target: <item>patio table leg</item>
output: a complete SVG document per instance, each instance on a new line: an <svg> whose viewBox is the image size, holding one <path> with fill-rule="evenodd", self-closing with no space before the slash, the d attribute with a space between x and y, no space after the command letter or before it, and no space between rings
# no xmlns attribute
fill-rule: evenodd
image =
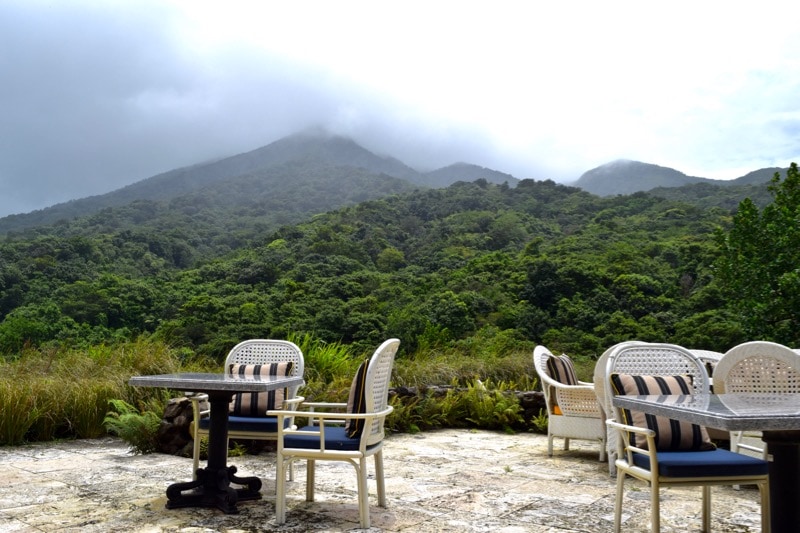
<svg viewBox="0 0 800 533"><path fill-rule="evenodd" d="M773 459L770 464L769 477L770 503L770 520L772 533L784 533L795 532L800 522L800 431L765 431L761 437L767 444L768 450Z"/></svg>
<svg viewBox="0 0 800 533"><path fill-rule="evenodd" d="M228 414L229 404L233 393L213 391L208 393L210 406L210 417L208 458L207 467L198 469L196 481L172 484L168 487L166 507L170 509L186 507L216 507L228 514L238 514L237 501L256 500L261 498L260 490L263 482L257 477L236 477L236 467L227 465L228 445ZM247 487L236 489L230 487L231 482Z"/></svg>

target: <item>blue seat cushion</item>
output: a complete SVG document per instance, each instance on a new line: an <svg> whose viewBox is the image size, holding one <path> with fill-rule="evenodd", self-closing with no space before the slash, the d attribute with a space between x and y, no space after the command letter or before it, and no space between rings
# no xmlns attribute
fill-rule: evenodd
<svg viewBox="0 0 800 533"><path fill-rule="evenodd" d="M265 432L277 433L278 429L277 421L277 417L253 417L229 416L228 421L228 431ZM208 417L200 418L199 427L205 430L209 430L210 420ZM284 422L285 427L289 427L289 419L285 417Z"/></svg>
<svg viewBox="0 0 800 533"><path fill-rule="evenodd" d="M768 471L768 461L721 449L702 451L657 451L657 457L660 475L668 477L734 477L758 475L765 475ZM649 456L644 454L637 453L633 455L635 465L650 470Z"/></svg>
<svg viewBox="0 0 800 533"><path fill-rule="evenodd" d="M360 438L354 438L347 436L345 428L341 426L325 426L325 446L327 450L350 451L359 450ZM304 435L293 434L284 436L284 448L320 449L320 437L317 435ZM307 426L300 428L300 431L318 431L318 426ZM375 445L367 447L369 449Z"/></svg>

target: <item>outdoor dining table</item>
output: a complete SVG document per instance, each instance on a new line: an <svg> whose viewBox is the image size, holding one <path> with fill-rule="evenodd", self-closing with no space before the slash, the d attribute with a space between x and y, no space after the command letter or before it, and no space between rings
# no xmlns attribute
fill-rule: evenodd
<svg viewBox="0 0 800 533"><path fill-rule="evenodd" d="M772 533L796 532L800 521L800 394L738 393L734 394L719 394L616 396L611 400L615 406L694 423L699 425L732 431L745 430L760 430L772 458L769 466L770 522Z"/></svg>
<svg viewBox="0 0 800 533"><path fill-rule="evenodd" d="M169 374L131 377L129 385L141 387L155 387L207 394L210 408L208 459L206 468L198 468L196 480L188 482L175 482L167 488L167 508L196 507L215 507L229 514L238 513L237 502L260 499L261 480L257 477L238 477L236 466L227 466L228 446L228 415L230 401L235 393L246 392L257 393L284 388L303 383L302 376L243 376L218 373L177 373ZM244 486L238 489L231 488L231 483Z"/></svg>

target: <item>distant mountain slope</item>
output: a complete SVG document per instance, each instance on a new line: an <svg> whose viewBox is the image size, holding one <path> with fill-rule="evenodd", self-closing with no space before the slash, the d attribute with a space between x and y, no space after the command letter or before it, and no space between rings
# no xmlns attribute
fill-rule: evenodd
<svg viewBox="0 0 800 533"><path fill-rule="evenodd" d="M379 198L416 191L421 188L408 181L356 167L325 165L303 161L292 161L223 180L164 202L149 200L135 200L123 206L106 207L94 213L52 225L39 226L14 232L11 240L22 241L48 235L80 241L102 235L113 240L120 239L126 242L147 243L149 249L175 266L183 268L191 265L200 258L208 260L241 248L255 245L280 227L306 221L321 213Z"/></svg>
<svg viewBox="0 0 800 533"><path fill-rule="evenodd" d="M641 191L646 191L658 187L677 187L693 183L709 182L714 181L706 178L691 177L671 168L663 167L657 165L627 160L617 160L585 172L573 185L600 196L608 196L622 194L630 194Z"/></svg>
<svg viewBox="0 0 800 533"><path fill-rule="evenodd" d="M457 165L427 174L421 173L393 158L379 156L367 150L348 138L328 134L319 130L310 130L289 136L252 151L221 159L172 170L137 182L109 193L66 202L45 209L0 218L0 234L53 223L95 213L105 208L123 206L138 200L166 202L238 176L246 176L291 163L299 163L293 167L298 172L307 172L313 175L323 174L329 167L360 169L361 173L397 178L422 187L444 187L454 182L482 178L492 182L514 181L513 176L471 165ZM371 197L369 181L360 184L366 191L357 191ZM304 179L301 175L287 175L283 173L285 180ZM329 210L342 205L332 203Z"/></svg>
<svg viewBox="0 0 800 533"><path fill-rule="evenodd" d="M738 178L727 182L723 182L724 184L737 185L750 185L755 184L760 185L768 182L772 179L776 172L784 176L788 168L773 167L769 167L750 172L744 176Z"/></svg>
<svg viewBox="0 0 800 533"><path fill-rule="evenodd" d="M505 182L513 186L520 181L512 175L483 167L466 163L459 162L449 166L445 167L426 173L427 181L428 185L434 187L445 187L457 181L472 182L482 178L488 182L501 184Z"/></svg>
<svg viewBox="0 0 800 533"><path fill-rule="evenodd" d="M677 187L658 187L647 191L648 194L669 200L684 202L704 208L718 207L730 211L736 210L740 202L745 198L750 198L757 205L762 207L770 203L773 199L767 188L766 182L738 185L733 184L729 181L720 180L720 184L702 183L695 183Z"/></svg>
<svg viewBox="0 0 800 533"><path fill-rule="evenodd" d="M731 180L720 180L690 176L671 168L630 160L617 160L585 172L573 185L598 196L609 196L642 192L703 184L715 187L734 187L752 185L762 185L770 180L776 172L785 172L785 168L766 168L753 171L744 176ZM690 197L693 192L709 192L703 186L684 191Z"/></svg>

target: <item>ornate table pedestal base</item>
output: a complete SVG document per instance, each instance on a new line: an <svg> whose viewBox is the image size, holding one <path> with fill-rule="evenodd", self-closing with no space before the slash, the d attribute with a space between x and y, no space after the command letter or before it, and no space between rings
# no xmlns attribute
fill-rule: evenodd
<svg viewBox="0 0 800 533"><path fill-rule="evenodd" d="M225 469L211 471L207 468L200 468L197 472L197 479L190 482L172 484L167 489L167 500L166 507L170 509L186 507L215 507L228 514L238 513L237 502L261 499L260 490L263 482L257 477L241 477L234 476L237 470L235 466L230 466ZM246 485L246 488L235 489L230 486L231 483L242 485Z"/></svg>
<svg viewBox="0 0 800 533"><path fill-rule="evenodd" d="M215 507L229 514L238 513L237 502L261 499L260 490L263 484L258 477L239 477L235 475L237 471L236 466L227 466L228 442L228 411L232 393L227 391L209 391L210 415L208 458L207 467L197 469L197 479L190 482L176 483L168 486L166 507L170 509L185 507ZM231 483L247 487L237 489L230 487Z"/></svg>

